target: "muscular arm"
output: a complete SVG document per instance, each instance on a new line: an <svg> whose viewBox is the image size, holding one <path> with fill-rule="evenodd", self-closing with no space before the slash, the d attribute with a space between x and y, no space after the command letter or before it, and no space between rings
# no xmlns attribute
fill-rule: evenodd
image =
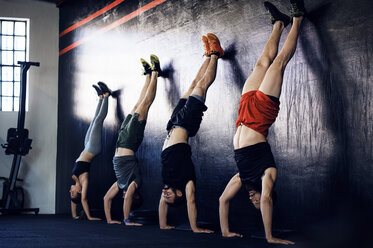
<svg viewBox="0 0 373 248"><path fill-rule="evenodd" d="M195 188L194 183L193 181L189 181L186 186L186 188L185 193L186 191L187 206L188 216L190 224L191 227L193 232L198 233L213 233L213 231L206 229L198 228L197 225L197 210L195 202Z"/></svg>
<svg viewBox="0 0 373 248"><path fill-rule="evenodd" d="M77 215L77 210L76 212L77 206L74 202L71 201L71 208L72 218L74 219L78 219L79 217Z"/></svg>
<svg viewBox="0 0 373 248"><path fill-rule="evenodd" d="M224 237L242 237L242 235L237 233L233 233L229 231L229 223L228 219L229 215L229 205L230 201L237 193L240 189L242 185L241 181L239 177L239 176L238 172L235 176L233 176L227 185L223 193L219 199L219 209L220 225L223 238Z"/></svg>
<svg viewBox="0 0 373 248"><path fill-rule="evenodd" d="M129 219L130 212L132 203L133 196L137 188L137 184L133 181L132 181L127 190L125 195L123 205L123 209L124 219L127 220ZM132 222L125 222L125 225L130 226L141 226L143 225L138 223Z"/></svg>
<svg viewBox="0 0 373 248"><path fill-rule="evenodd" d="M159 204L159 223L160 229L172 229L176 227L167 225L167 218L168 206L161 194L161 196Z"/></svg>
<svg viewBox="0 0 373 248"><path fill-rule="evenodd" d="M121 222L120 221L112 220L111 217L111 208L112 200L116 195L119 191L119 189L116 181L110 188L107 192L104 197L104 206L105 216L108 224L121 224Z"/></svg>
<svg viewBox="0 0 373 248"><path fill-rule="evenodd" d="M88 184L88 173L85 173L87 174L83 176L80 181L82 186L82 191L81 202L85 213L89 221L90 220L100 220L100 218L95 218L90 215L90 212L87 198Z"/></svg>
<svg viewBox="0 0 373 248"><path fill-rule="evenodd" d="M265 174L262 179L262 190L260 204L260 208L265 231L266 238L269 243L292 244L294 244L294 242L279 239L272 236L272 221L273 205L272 196L271 196L277 172L275 168L270 168L266 170Z"/></svg>

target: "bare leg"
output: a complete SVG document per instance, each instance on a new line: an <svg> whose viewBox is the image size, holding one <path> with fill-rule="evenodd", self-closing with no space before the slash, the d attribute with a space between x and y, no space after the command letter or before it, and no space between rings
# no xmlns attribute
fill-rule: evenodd
<svg viewBox="0 0 373 248"><path fill-rule="evenodd" d="M197 85L194 88L191 93L192 94L200 96L205 99L206 99L206 94L209 87L214 81L215 80L217 67L218 56L213 54L212 56L211 54L210 60L204 74L201 79L197 81Z"/></svg>
<svg viewBox="0 0 373 248"><path fill-rule="evenodd" d="M283 22L279 21L274 23L272 32L265 46L261 55L258 60L252 73L247 79L243 88L242 94L254 90L258 90L269 67L276 56L278 51L278 46L281 35L284 28Z"/></svg>
<svg viewBox="0 0 373 248"><path fill-rule="evenodd" d="M130 114L133 115L140 104L143 100L145 96L151 80L151 76L150 74L146 74L146 77L144 85L142 89L139 97L137 102L132 110Z"/></svg>
<svg viewBox="0 0 373 248"><path fill-rule="evenodd" d="M145 95L140 103L137 107L134 112L138 113L139 115L138 121L139 119L139 121L147 119L148 111L155 98L156 94L157 84L158 72L154 71L153 71L151 75L150 82L147 88Z"/></svg>
<svg viewBox="0 0 373 248"><path fill-rule="evenodd" d="M192 94L193 90L197 84L199 80L203 77L209 64L211 59L210 57L206 57L205 61L204 61L199 70L195 78L190 86L188 90L182 97L183 98L187 98Z"/></svg>
<svg viewBox="0 0 373 248"><path fill-rule="evenodd" d="M266 73L262 83L259 88L259 90L268 95L279 97L281 92L281 88L283 79L283 74L287 64L292 57L296 49L298 35L303 18L304 17L293 17L293 24L288 36L280 52Z"/></svg>

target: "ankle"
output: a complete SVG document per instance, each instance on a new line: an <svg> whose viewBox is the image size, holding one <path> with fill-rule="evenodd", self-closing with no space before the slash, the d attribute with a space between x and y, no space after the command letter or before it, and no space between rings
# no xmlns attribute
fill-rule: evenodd
<svg viewBox="0 0 373 248"><path fill-rule="evenodd" d="M216 60L220 57L216 54L211 54L210 58Z"/></svg>
<svg viewBox="0 0 373 248"><path fill-rule="evenodd" d="M273 29L281 31L283 31L283 30L285 27L284 23L282 22L284 21L279 20L277 21L273 24Z"/></svg>
<svg viewBox="0 0 373 248"><path fill-rule="evenodd" d="M158 77L159 73L158 71L152 71L152 72L151 76L154 77Z"/></svg>
<svg viewBox="0 0 373 248"><path fill-rule="evenodd" d="M293 17L293 23L300 22L303 20L304 16L301 16L297 17Z"/></svg>

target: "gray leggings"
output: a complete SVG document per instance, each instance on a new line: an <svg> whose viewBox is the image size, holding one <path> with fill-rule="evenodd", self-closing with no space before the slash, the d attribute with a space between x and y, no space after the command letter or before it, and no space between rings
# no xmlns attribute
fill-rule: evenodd
<svg viewBox="0 0 373 248"><path fill-rule="evenodd" d="M102 140L101 136L103 124L104 120L107 115L108 109L108 97L104 97L103 99L99 99L96 110L95 115L87 131L85 138L84 147L85 145L84 151L86 151L95 155L99 154L101 151L102 146L101 141Z"/></svg>

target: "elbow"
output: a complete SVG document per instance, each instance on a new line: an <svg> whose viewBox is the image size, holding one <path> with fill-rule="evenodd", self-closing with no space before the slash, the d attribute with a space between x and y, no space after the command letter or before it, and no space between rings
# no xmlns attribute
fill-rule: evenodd
<svg viewBox="0 0 373 248"><path fill-rule="evenodd" d="M261 198L261 202L264 203L270 203L271 205L272 201L272 197L269 195L262 195Z"/></svg>
<svg viewBox="0 0 373 248"><path fill-rule="evenodd" d="M104 203L108 203L112 200L111 199L109 196L105 195L103 199Z"/></svg>
<svg viewBox="0 0 373 248"><path fill-rule="evenodd" d="M219 201L219 205L224 205L228 203L230 201L228 199L223 196L220 196Z"/></svg>

